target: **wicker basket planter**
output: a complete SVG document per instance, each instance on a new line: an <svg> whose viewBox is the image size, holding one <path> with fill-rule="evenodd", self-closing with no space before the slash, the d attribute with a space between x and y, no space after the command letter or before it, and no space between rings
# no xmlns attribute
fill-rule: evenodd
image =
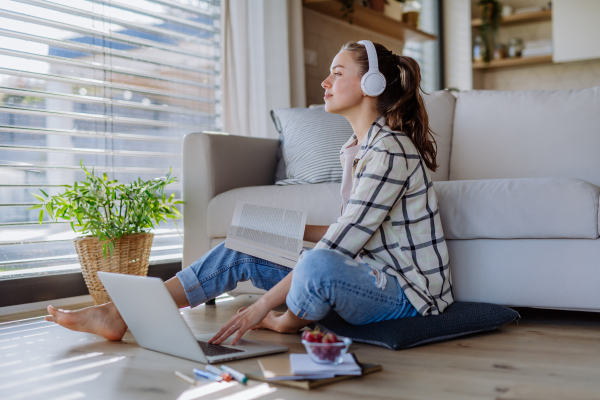
<svg viewBox="0 0 600 400"><path fill-rule="evenodd" d="M82 237L73 239L84 278L89 291L96 305L103 304L111 301L109 296L97 275L97 271L102 271L126 274L139 275L146 276L148 271L149 259L154 234L150 233L141 233L135 234L125 235L115 242L115 247L112 256L107 251L107 258L103 256L102 245L97 237Z"/></svg>

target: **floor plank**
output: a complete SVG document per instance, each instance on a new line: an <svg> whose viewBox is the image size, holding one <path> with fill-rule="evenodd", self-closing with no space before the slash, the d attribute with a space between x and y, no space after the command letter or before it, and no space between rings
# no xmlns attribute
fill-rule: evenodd
<svg viewBox="0 0 600 400"><path fill-rule="evenodd" d="M350 347L360 361L383 364L383 371L363 377L315 389L309 392L273 385L276 391L259 398L265 400L322 397L333 400L362 399L565 399L569 398L600 399L600 315L591 313L519 308L522 319L496 330L396 352L371 345L356 343ZM189 374L198 363L141 349L129 332L122 342L109 342L93 335L70 331L43 321L44 310L18 315L0 317L0 391L2 398L127 399L175 399L187 390L197 390L174 376L175 369ZM253 303L257 295L239 297L212 305L182 310L184 318L195 334L214 332L241 307ZM250 331L246 337L286 345L295 353L305 353L298 334L279 334L269 331ZM252 381L248 387L238 385L202 398L214 399L246 390L258 390L261 383ZM244 371L258 370L257 358L230 362L232 367ZM64 308L76 309L83 305Z"/></svg>

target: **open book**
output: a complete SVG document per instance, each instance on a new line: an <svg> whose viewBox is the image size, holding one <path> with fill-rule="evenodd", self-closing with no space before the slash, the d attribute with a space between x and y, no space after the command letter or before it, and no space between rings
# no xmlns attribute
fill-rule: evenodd
<svg viewBox="0 0 600 400"><path fill-rule="evenodd" d="M304 243L311 247L307 242L303 242L307 213L304 211L252 204L238 201L234 213L232 224L229 229L225 243L225 247L292 268L296 265Z"/></svg>

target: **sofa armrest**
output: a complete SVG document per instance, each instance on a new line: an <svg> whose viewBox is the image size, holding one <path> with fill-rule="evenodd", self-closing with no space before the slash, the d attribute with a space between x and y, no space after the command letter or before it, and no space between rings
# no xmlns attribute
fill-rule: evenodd
<svg viewBox="0 0 600 400"><path fill-rule="evenodd" d="M209 203L216 195L235 188L250 186L273 185L276 168L278 140L202 132L186 134L183 141L183 189L184 211L183 215L184 233L183 267L186 267L210 250L210 241L207 231L207 209Z"/></svg>

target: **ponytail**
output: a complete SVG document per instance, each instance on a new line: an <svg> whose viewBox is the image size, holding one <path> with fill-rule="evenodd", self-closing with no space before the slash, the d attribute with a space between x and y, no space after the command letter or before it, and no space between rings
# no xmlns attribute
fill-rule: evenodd
<svg viewBox="0 0 600 400"><path fill-rule="evenodd" d="M420 83L421 79L419 64L412 58L394 54L379 43L374 43L377 53L380 71L389 83L383 93L378 96L377 111L386 118L387 125L393 130L402 132L408 135L421 155L426 165L431 171L435 172L438 166L436 162L437 150L437 144L430 127L427 113L421 93ZM361 76L368 71L368 58L364 47L354 42L349 42L340 49L351 52L353 59L359 66L359 72Z"/></svg>

